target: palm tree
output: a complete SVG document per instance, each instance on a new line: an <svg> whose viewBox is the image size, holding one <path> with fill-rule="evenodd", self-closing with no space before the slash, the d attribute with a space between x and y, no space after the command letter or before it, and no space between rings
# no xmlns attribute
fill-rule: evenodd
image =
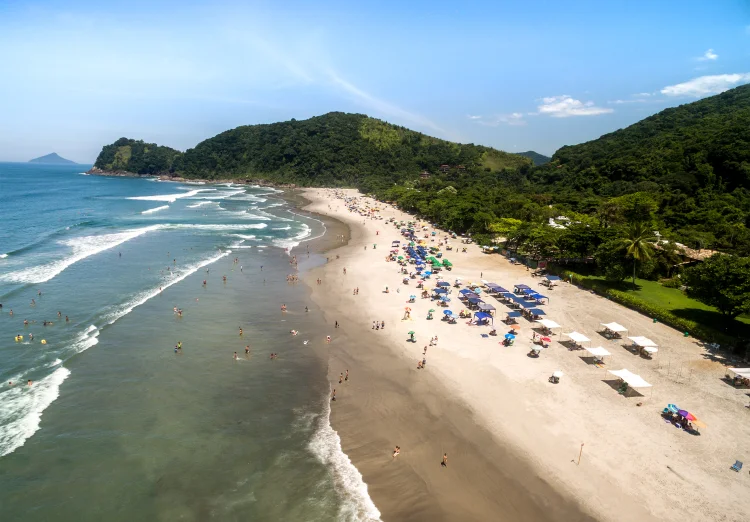
<svg viewBox="0 0 750 522"><path fill-rule="evenodd" d="M627 231L627 236L621 240L626 248L626 254L630 256L634 259L633 276L633 287L636 288L636 271L638 262L641 262L650 259L654 243L656 242L657 238L646 224L642 222L631 223Z"/></svg>

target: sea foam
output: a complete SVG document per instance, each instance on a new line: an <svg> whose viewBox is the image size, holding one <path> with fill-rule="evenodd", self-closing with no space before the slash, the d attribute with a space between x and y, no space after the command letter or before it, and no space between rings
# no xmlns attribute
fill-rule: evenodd
<svg viewBox="0 0 750 522"><path fill-rule="evenodd" d="M168 205L163 205L165 206L161 206L143 211L142 210L141 214L149 214L153 213L170 208L170 206Z"/></svg>
<svg viewBox="0 0 750 522"><path fill-rule="evenodd" d="M22 382L18 382L16 386L8 389L0 394L0 417L4 422L0 427L0 457L9 454L19 447L38 430L42 413L59 395L59 387L71 373L67 368L59 367L50 374L34 383L30 388Z"/></svg>
<svg viewBox="0 0 750 522"><path fill-rule="evenodd" d="M195 189L187 192L175 194L156 195L148 196L137 196L126 198L131 200L152 201L161 201L165 202L174 203L178 199L186 198L195 196L201 192L210 191L216 189Z"/></svg>
<svg viewBox="0 0 750 522"><path fill-rule="evenodd" d="M86 258L112 248L146 233L160 229L160 225L147 226L118 233L78 237L58 242L71 248L73 254L62 259L12 272L0 276L0 280L12 282L37 284L49 281L73 264Z"/></svg>
<svg viewBox="0 0 750 522"><path fill-rule="evenodd" d="M307 447L316 458L330 469L334 483L342 501L339 511L339 520L347 521L368 522L380 521L381 514L368 494L368 488L361 474L342 449L339 434L330 426L330 402L325 397L325 410L318 419L318 426Z"/></svg>
<svg viewBox="0 0 750 522"><path fill-rule="evenodd" d="M172 276L165 278L160 288L145 290L136 294L129 300L121 305L115 307L109 311L105 318L106 324L110 325L126 315L139 306L145 303L152 298L158 295L165 289L181 281L202 268L232 253L231 249L227 251L203 260L195 264L186 267L176 272L172 272Z"/></svg>

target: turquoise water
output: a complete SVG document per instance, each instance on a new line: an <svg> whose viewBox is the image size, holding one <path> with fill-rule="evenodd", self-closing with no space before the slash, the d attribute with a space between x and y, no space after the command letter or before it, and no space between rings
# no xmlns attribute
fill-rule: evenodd
<svg viewBox="0 0 750 522"><path fill-rule="evenodd" d="M299 216L270 188L161 182L153 180L82 175L82 168L0 163L0 206L6 224L0 230L0 482L2 520L284 520L370 520L378 517L359 474L340 450L338 438L328 424L328 388L322 315L308 300L306 287L286 283L286 275L292 272L289 249L302 260L301 269L321 261L308 255L304 240L324 233L321 222ZM286 303L290 311L281 313L279 304ZM178 340L184 347L175 354Z"/></svg>

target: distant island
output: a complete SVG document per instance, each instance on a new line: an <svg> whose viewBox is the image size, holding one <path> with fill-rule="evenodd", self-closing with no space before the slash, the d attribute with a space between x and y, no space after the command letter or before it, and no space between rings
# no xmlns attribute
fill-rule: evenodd
<svg viewBox="0 0 750 522"><path fill-rule="evenodd" d="M29 160L29 163L55 164L61 165L63 164L70 165L77 164L76 162L63 158L54 152L43 156L39 157Z"/></svg>

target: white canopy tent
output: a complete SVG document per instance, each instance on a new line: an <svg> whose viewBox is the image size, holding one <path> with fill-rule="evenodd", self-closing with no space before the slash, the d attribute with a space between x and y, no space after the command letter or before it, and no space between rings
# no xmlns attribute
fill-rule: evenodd
<svg viewBox="0 0 750 522"><path fill-rule="evenodd" d="M617 333L621 333L626 332L629 330L627 328L623 326L616 322L612 322L610 323L600 323L603 327L610 331Z"/></svg>
<svg viewBox="0 0 750 522"><path fill-rule="evenodd" d="M743 378L750 379L750 368L728 368L728 372L730 372L730 374L734 374L734 376L738 376Z"/></svg>
<svg viewBox="0 0 750 522"><path fill-rule="evenodd" d="M561 326L555 322L551 320L547 319L540 319L536 321L535 322L540 324L546 328L552 330L552 329L561 328Z"/></svg>
<svg viewBox="0 0 750 522"><path fill-rule="evenodd" d="M651 347L658 347L658 345L651 340L645 337L641 336L634 337L628 337L634 344L642 348Z"/></svg>
<svg viewBox="0 0 750 522"><path fill-rule="evenodd" d="M651 387L652 385L644 380L643 378L638 375L633 373L626 369L620 370L608 370L608 372L618 377L627 383L629 387L636 388L642 388Z"/></svg>
<svg viewBox="0 0 750 522"><path fill-rule="evenodd" d="M609 351L602 347L596 347L594 348L585 348L585 350L592 354L594 356L598 358L611 355Z"/></svg>
<svg viewBox="0 0 750 522"><path fill-rule="evenodd" d="M574 332L563 334L567 336L577 344L581 344L586 342L590 342L590 339L584 335L578 332L574 331L572 331Z"/></svg>

